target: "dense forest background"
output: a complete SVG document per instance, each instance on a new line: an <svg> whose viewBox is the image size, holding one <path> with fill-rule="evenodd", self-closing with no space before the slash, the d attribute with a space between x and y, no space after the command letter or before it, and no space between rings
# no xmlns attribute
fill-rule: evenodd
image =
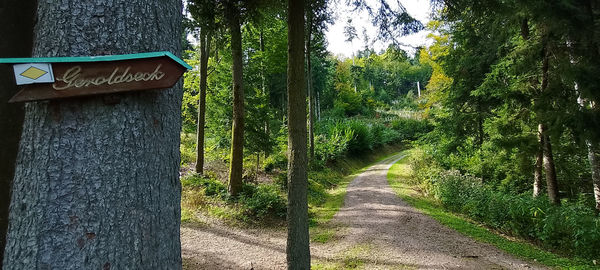
<svg viewBox="0 0 600 270"><path fill-rule="evenodd" d="M600 123L597 103L600 98L598 79L600 72L600 7L596 1L449 1L434 1L431 20L426 26L401 15L390 21L360 1L356 9L367 9L375 16L381 38L392 42L381 52L365 46L351 57L335 56L328 52L324 31L332 20L327 1L307 1L305 35L307 54L306 70L309 141L309 202L314 206L325 189L333 186L330 167L346 157L359 157L389 144L412 147L413 180L424 195L434 197L447 208L508 234L522 237L567 254L596 259L600 248L600 167L599 163ZM182 151L184 199L197 195L192 188L201 186L205 195L240 202L246 212L257 217L285 215L285 198L287 155L287 98L286 94L287 28L283 6L276 1L251 1L239 6L240 15L244 103L243 186L239 197L231 199L231 178L227 176L232 150L233 93L232 68L235 64L232 54L232 38L227 31L228 14L212 1L191 1L188 6L187 35L195 36L196 45L186 40L185 58L195 69L184 76ZM427 28L431 46L419 48L401 47L394 36L386 36L386 27L395 27L396 33L411 33ZM203 154L202 176L192 173L199 149ZM350 26L347 30L348 39L361 38ZM203 131L203 150L197 147L197 133ZM202 96L203 72L205 76L205 103ZM199 128L197 124L202 113L204 125Z"/></svg>

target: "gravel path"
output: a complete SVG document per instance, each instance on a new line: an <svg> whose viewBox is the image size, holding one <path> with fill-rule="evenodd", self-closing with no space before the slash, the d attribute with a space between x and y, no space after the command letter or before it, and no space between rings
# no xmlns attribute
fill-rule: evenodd
<svg viewBox="0 0 600 270"><path fill-rule="evenodd" d="M356 267L366 269L544 269L539 266L515 258L489 245L477 242L446 227L403 202L388 185L386 176L389 169L402 156L396 155L371 167L359 175L349 184L344 205L329 224L337 231L334 239L325 244L311 243L312 264L328 269L335 269L341 266ZM199 228L181 227L182 254L184 261L184 269L285 269L285 230L252 230L232 229L217 224Z"/></svg>

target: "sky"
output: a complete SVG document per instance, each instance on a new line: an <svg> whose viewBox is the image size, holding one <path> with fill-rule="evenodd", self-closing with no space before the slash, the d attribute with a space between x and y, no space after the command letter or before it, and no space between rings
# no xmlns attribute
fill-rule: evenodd
<svg viewBox="0 0 600 270"><path fill-rule="evenodd" d="M347 57L351 57L357 51L363 49L365 45L362 37L363 29L367 29L367 34L371 40L372 46L368 46L374 48L377 53L389 46L389 42L374 41L373 39L376 35L376 30L366 12L358 14L352 12L350 8L345 4L346 0L336 0L331 8L334 14L334 24L329 26L326 35L328 42L327 50L336 55ZM417 19L425 25L429 21L430 9L430 0L400 0L400 1L412 17ZM413 46L420 46L428 44L426 38L428 31L423 30L418 33L403 37L398 40L402 43ZM347 24L348 18L352 18L352 23L357 30L358 38L350 42L346 42L346 37L343 31L346 24ZM376 0L366 0L372 6L377 6ZM387 0L390 5L394 7L396 0ZM402 48L410 52L415 52L411 47Z"/></svg>

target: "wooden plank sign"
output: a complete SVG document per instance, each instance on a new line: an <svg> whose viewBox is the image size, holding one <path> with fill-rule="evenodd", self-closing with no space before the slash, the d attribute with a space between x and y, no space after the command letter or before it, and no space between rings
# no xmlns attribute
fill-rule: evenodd
<svg viewBox="0 0 600 270"><path fill-rule="evenodd" d="M190 66L180 59L169 52L146 53L110 56L82 57L36 58L14 58L0 59L0 63L14 64L16 84L27 84L8 102L24 102L82 96L151 89L163 89L172 87Z"/></svg>

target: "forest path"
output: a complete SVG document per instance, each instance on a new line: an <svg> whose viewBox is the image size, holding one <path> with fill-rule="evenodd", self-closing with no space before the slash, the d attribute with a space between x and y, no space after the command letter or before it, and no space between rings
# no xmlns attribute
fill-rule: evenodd
<svg viewBox="0 0 600 270"><path fill-rule="evenodd" d="M327 225L335 230L335 236L326 243L310 243L313 269L339 269L343 268L360 269L540 269L540 267L515 258L489 245L480 243L444 226L410 206L399 198L388 184L387 173L390 167L404 156L400 153L370 167L355 178L348 186L344 205ZM285 251L286 235L284 230L262 229L235 229L223 225L212 224L200 227L181 226L182 253L185 269L285 269Z"/></svg>
<svg viewBox="0 0 600 270"><path fill-rule="evenodd" d="M442 225L430 217L423 214L400 199L388 184L387 173L392 165L406 156L401 153L372 166L358 176L349 184L344 205L331 221L343 228L336 237L340 240L321 246L315 246L315 250L326 250L323 257L335 259L333 261L323 260L323 268L330 268L341 261L345 267L356 265L366 269L540 269L540 267L515 258L490 245L478 242Z"/></svg>

